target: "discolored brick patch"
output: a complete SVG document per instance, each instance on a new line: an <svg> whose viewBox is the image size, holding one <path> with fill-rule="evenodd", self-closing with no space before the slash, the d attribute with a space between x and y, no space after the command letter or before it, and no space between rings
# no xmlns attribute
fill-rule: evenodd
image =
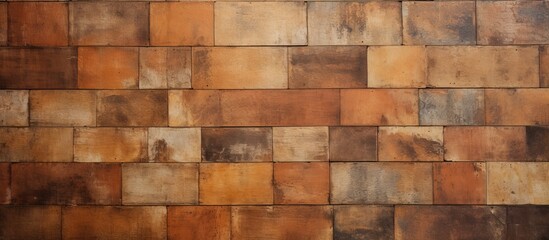
<svg viewBox="0 0 549 240"><path fill-rule="evenodd" d="M30 96L29 100L30 104L30 124L33 126L96 126L96 96L95 92L86 90L80 91L54 90L37 90L35 91L30 91Z"/></svg>
<svg viewBox="0 0 549 240"><path fill-rule="evenodd" d="M374 90L358 89L341 90L341 125L418 125L418 89L378 89Z"/></svg>
<svg viewBox="0 0 549 240"><path fill-rule="evenodd" d="M443 157L443 131L442 127L379 127L379 142L378 147L379 151L378 155L379 161L442 161Z"/></svg>
<svg viewBox="0 0 549 240"><path fill-rule="evenodd" d="M0 101L3 104L0 104L0 112L3 112L0 116L0 126L28 126L28 122L29 112L28 105L29 91L0 90Z"/></svg>
<svg viewBox="0 0 549 240"><path fill-rule="evenodd" d="M61 207L57 206L27 206L23 207L7 206L2 206L0 209L0 237L7 239L35 239L52 240L61 239Z"/></svg>
<svg viewBox="0 0 549 240"><path fill-rule="evenodd" d="M485 123L485 103L484 90L480 89L427 89L425 90L419 90L419 117L420 125L481 125Z"/></svg>
<svg viewBox="0 0 549 240"><path fill-rule="evenodd" d="M189 88L191 87L191 48L165 47L157 47L153 48L139 48L139 88L142 89Z"/></svg>
<svg viewBox="0 0 549 240"><path fill-rule="evenodd" d="M486 204L486 168L485 163L476 162L472 163L465 162L461 163L443 163L434 163L433 167L434 193L434 204Z"/></svg>
<svg viewBox="0 0 549 240"><path fill-rule="evenodd" d="M507 219L508 239L512 240L527 239L542 239L549 236L549 219L546 217L549 216L549 207L545 206L511 206L507 208Z"/></svg>
<svg viewBox="0 0 549 240"><path fill-rule="evenodd" d="M273 129L273 160L281 162L288 161L328 161L328 150L329 148L328 127L277 127Z"/></svg>
<svg viewBox="0 0 549 240"><path fill-rule="evenodd" d="M138 52L138 48L88 47L82 47L78 49L78 88L85 89L134 89L138 87L139 63Z"/></svg>
<svg viewBox="0 0 549 240"><path fill-rule="evenodd" d="M13 2L8 5L9 17L9 26L8 41L10 45L15 46L68 46L68 10L67 3L26 2Z"/></svg>
<svg viewBox="0 0 549 240"><path fill-rule="evenodd" d="M74 162L147 162L147 134L146 129L140 128L79 128L75 130L74 139Z"/></svg>
<svg viewBox="0 0 549 240"><path fill-rule="evenodd" d="M329 148L330 161L377 161L377 127L330 127L329 138Z"/></svg>
<svg viewBox="0 0 549 240"><path fill-rule="evenodd" d="M8 4L6 3L0 3L0 46L7 45L8 33L8 13L7 15Z"/></svg>
<svg viewBox="0 0 549 240"><path fill-rule="evenodd" d="M374 88L422 88L426 86L426 71L427 67L426 56L426 50L424 46L374 46L368 48L368 86Z"/></svg>
<svg viewBox="0 0 549 240"><path fill-rule="evenodd" d="M329 197L329 163L274 163L274 204L327 204Z"/></svg>
<svg viewBox="0 0 549 240"><path fill-rule="evenodd" d="M97 92L97 125L102 126L166 126L168 121L168 102L167 91L163 90L106 90Z"/></svg>
<svg viewBox="0 0 549 240"><path fill-rule="evenodd" d="M374 206L348 205L334 206L334 240L339 240L354 239L373 240L394 239L394 226L393 222L394 210L393 206Z"/></svg>
<svg viewBox="0 0 549 240"><path fill-rule="evenodd" d="M11 182L11 173L10 175L11 170L10 163L0 163L0 204L9 204L11 200L11 190L10 186Z"/></svg>
<svg viewBox="0 0 549 240"><path fill-rule="evenodd" d="M201 145L201 132L199 128L148 128L148 146L149 162L200 162Z"/></svg>
<svg viewBox="0 0 549 240"><path fill-rule="evenodd" d="M168 207L168 239L200 239L221 240L230 239L231 223L231 210L229 206L180 206L174 207Z"/></svg>
<svg viewBox="0 0 549 240"><path fill-rule="evenodd" d="M486 123L492 125L549 125L549 115L546 114L549 112L549 89L542 88L540 89L487 89L485 93L486 95Z"/></svg>
<svg viewBox="0 0 549 240"><path fill-rule="evenodd" d="M169 121L169 127L184 126L214 126L221 125L221 92L214 90L170 90L168 93Z"/></svg>
<svg viewBox="0 0 549 240"><path fill-rule="evenodd" d="M546 162L532 163L523 162L509 163L492 162L494 163L487 163L487 172L489 173L487 179L487 204L494 204L516 205L521 204L534 204L538 205L549 204L549 192L542 190L549 188L549 163Z"/></svg>
<svg viewBox="0 0 549 240"><path fill-rule="evenodd" d="M549 161L549 127L526 126L526 132L527 160L538 161Z"/></svg>
<svg viewBox="0 0 549 240"><path fill-rule="evenodd" d="M214 8L213 3L203 2L160 2L160 3L150 3L150 37L151 45L156 46L184 46L207 45L213 45L214 37Z"/></svg>
<svg viewBox="0 0 549 240"><path fill-rule="evenodd" d="M549 87L549 46L545 45L546 46L540 46L540 87Z"/></svg>
<svg viewBox="0 0 549 240"><path fill-rule="evenodd" d="M272 141L273 135L271 128L202 128L202 160L208 162L271 162L273 159L273 145Z"/></svg>
<svg viewBox="0 0 549 240"><path fill-rule="evenodd" d="M69 128L0 128L0 161L11 162L70 162L73 158L73 129Z"/></svg>

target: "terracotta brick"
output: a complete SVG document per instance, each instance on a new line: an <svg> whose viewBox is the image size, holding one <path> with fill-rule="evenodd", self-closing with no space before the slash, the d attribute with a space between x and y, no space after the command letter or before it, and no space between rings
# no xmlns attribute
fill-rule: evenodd
<svg viewBox="0 0 549 240"><path fill-rule="evenodd" d="M232 207L232 238L237 239L260 239L268 236L273 239L318 239L316 240L332 239L333 230L332 223L332 208L329 206L242 206L242 207Z"/></svg>
<svg viewBox="0 0 549 240"><path fill-rule="evenodd" d="M365 90L354 89L352 90L341 90L341 125L418 125L418 91L415 89L390 89Z"/></svg>
<svg viewBox="0 0 549 240"><path fill-rule="evenodd" d="M477 3L478 43L484 45L500 45L523 44L545 44L549 43L549 18L546 17L549 12L549 3L542 1L509 2L505 1L482 1Z"/></svg>
<svg viewBox="0 0 549 240"><path fill-rule="evenodd" d="M30 104L30 124L34 126L95 126L96 122L96 97L95 92L91 91L43 90L37 90L35 91L30 91L30 96L29 100Z"/></svg>
<svg viewBox="0 0 549 240"><path fill-rule="evenodd" d="M127 46L148 45L149 41L149 3L143 2L73 2L69 4L70 17L69 17L70 41L71 45L113 45L118 46L125 45Z"/></svg>
<svg viewBox="0 0 549 240"><path fill-rule="evenodd" d="M219 2L215 4L215 45L307 45L307 6L305 2Z"/></svg>
<svg viewBox="0 0 549 240"><path fill-rule="evenodd" d="M230 222L231 212L230 207L226 206L178 206L176 207L168 207L168 239L185 239L208 240L223 240L230 239Z"/></svg>
<svg viewBox="0 0 549 240"><path fill-rule="evenodd" d="M70 163L21 163L17 164L13 164L11 169L12 201L15 204L50 204L61 205L92 204L107 205L120 204L121 200L120 192L121 188L120 184L121 174L120 166L112 164Z"/></svg>
<svg viewBox="0 0 549 240"><path fill-rule="evenodd" d="M367 79L366 48L361 46L342 46L340 47L302 47L288 48L289 60L289 88L363 88L367 86Z"/></svg>
<svg viewBox="0 0 549 240"><path fill-rule="evenodd" d="M475 206L396 206L395 211L395 240L418 239L461 239L465 240L482 239L506 239L506 227L505 223L506 215L506 211L504 207Z"/></svg>
<svg viewBox="0 0 549 240"><path fill-rule="evenodd" d="M80 128L75 130L74 139L75 137L74 156L74 162L143 162L147 161L147 134L146 129L138 128Z"/></svg>
<svg viewBox="0 0 549 240"><path fill-rule="evenodd" d="M98 103L97 106L97 124L100 126L166 126L168 121L168 102L167 91L163 90L106 90L97 92Z"/></svg>
<svg viewBox="0 0 549 240"><path fill-rule="evenodd" d="M434 191L434 204L486 204L486 168L485 163L475 163L462 162L458 163L434 163L433 169Z"/></svg>
<svg viewBox="0 0 549 240"><path fill-rule="evenodd" d="M272 163L210 163L210 164L200 164L200 204L209 205L225 205L248 204L273 204L273 188L272 184L273 174L273 167Z"/></svg>
<svg viewBox="0 0 549 240"><path fill-rule="evenodd" d="M488 89L485 91L486 105L486 123L493 125L549 125L549 115L547 114L549 111L549 89Z"/></svg>
<svg viewBox="0 0 549 240"><path fill-rule="evenodd" d="M150 33L151 45L162 46L176 46L207 45L212 45L214 40L214 8L213 3L205 2L167 2L165 3L151 3L150 10Z"/></svg>
<svg viewBox="0 0 549 240"><path fill-rule="evenodd" d="M10 170L10 164L8 163L0 163L0 204L9 204L11 199L11 192L10 183L11 179ZM1 234L0 234L1 237L3 235Z"/></svg>
<svg viewBox="0 0 549 240"><path fill-rule="evenodd" d="M0 128L0 161L19 162L68 162L73 160L73 130L70 128Z"/></svg>
<svg viewBox="0 0 549 240"><path fill-rule="evenodd" d="M400 45L402 41L401 3L396 2L311 2L308 5L308 35L310 45Z"/></svg>
<svg viewBox="0 0 549 240"><path fill-rule="evenodd" d="M188 204L196 204L198 201L198 164L166 163L137 163L135 164L124 164L122 167L122 197L124 205L165 205Z"/></svg>
<svg viewBox="0 0 549 240"><path fill-rule="evenodd" d="M7 13L8 4L6 3L0 3L0 46L6 45L7 44L8 34L8 11Z"/></svg>
<svg viewBox="0 0 549 240"><path fill-rule="evenodd" d="M138 87L139 63L138 52L138 48L113 48L91 47L84 47L78 49L78 87L88 89L132 89Z"/></svg>
<svg viewBox="0 0 549 240"><path fill-rule="evenodd" d="M429 163L331 163L331 199L330 203L335 204L432 204L432 165Z"/></svg>
<svg viewBox="0 0 549 240"><path fill-rule="evenodd" d="M549 87L549 46L545 45L547 46L540 46L540 87Z"/></svg>
<svg viewBox="0 0 549 240"><path fill-rule="evenodd" d="M471 87L539 87L539 70L538 47L502 46L438 46L436 47L427 47L427 54L428 68L427 73L428 85L434 87L446 87L450 88Z"/></svg>
<svg viewBox="0 0 549 240"><path fill-rule="evenodd" d="M61 207L57 206L28 206L22 207L6 206L4 207L0 207L0 237L4 239L33 239L54 240L61 239Z"/></svg>
<svg viewBox="0 0 549 240"><path fill-rule="evenodd" d="M76 87L77 79L77 52L75 48L0 48L0 86L1 89L64 89Z"/></svg>
<svg viewBox="0 0 549 240"><path fill-rule="evenodd" d="M425 90L419 90L420 111L419 115L421 125L481 125L485 123L484 90L480 89L427 89Z"/></svg>
<svg viewBox="0 0 549 240"><path fill-rule="evenodd" d="M63 210L63 216L62 234L64 239L133 239L144 239L157 240L166 239L167 235L166 223L167 207L159 206L153 206L149 207L68 207Z"/></svg>
<svg viewBox="0 0 549 240"><path fill-rule="evenodd" d="M148 145L149 161L158 162L200 162L201 157L201 132L199 128L149 128L148 133Z"/></svg>
<svg viewBox="0 0 549 240"><path fill-rule="evenodd" d="M208 90L171 90L168 92L169 108L169 126L213 126L221 124L221 107L220 101L221 95L220 91Z"/></svg>
<svg viewBox="0 0 549 240"><path fill-rule="evenodd" d="M274 204L328 204L329 194L329 163L274 163Z"/></svg>
<svg viewBox="0 0 549 240"><path fill-rule="evenodd" d="M394 208L387 206L373 206L348 205L344 206L334 206L334 240L359 239L377 240L394 239L394 223L393 225Z"/></svg>
<svg viewBox="0 0 549 240"><path fill-rule="evenodd" d="M271 128L202 128L202 161L211 162L271 162L273 158L272 154L273 148L272 140L273 136Z"/></svg>
<svg viewBox="0 0 549 240"><path fill-rule="evenodd" d="M542 239L549 236L549 217L549 206L509 206L507 212L507 224L508 239L512 240L529 239Z"/></svg>
<svg viewBox="0 0 549 240"><path fill-rule="evenodd" d="M29 91L23 91L0 90L0 102L3 104L0 104L0 112L3 112L0 116L0 126L28 126L28 118L29 114L28 105Z"/></svg>
<svg viewBox="0 0 549 240"><path fill-rule="evenodd" d="M504 204L508 205L519 204L530 204L545 205L549 204L549 192L544 190L549 189L549 162L529 163L524 162L508 163L494 163L487 163L487 193L487 204Z"/></svg>
<svg viewBox="0 0 549 240"><path fill-rule="evenodd" d="M23 46L27 45L38 46L68 46L68 8L66 3L27 2L13 2L9 4L9 28L8 40L10 45L15 46Z"/></svg>
<svg viewBox="0 0 549 240"><path fill-rule="evenodd" d="M527 150L526 152L528 160L537 161L549 161L549 127L526 126L526 142Z"/></svg>
<svg viewBox="0 0 549 240"><path fill-rule="evenodd" d="M384 46L380 47L368 47L368 86L374 88L422 88L426 86L426 51L424 46Z"/></svg>
<svg viewBox="0 0 549 240"><path fill-rule="evenodd" d="M377 127L331 127L329 134L329 147L330 161L377 161Z"/></svg>
<svg viewBox="0 0 549 240"><path fill-rule="evenodd" d="M476 44L475 6L475 2L471 1L443 2L411 2L405 1L402 6L403 22L403 41L405 45L447 45Z"/></svg>
<svg viewBox="0 0 549 240"><path fill-rule="evenodd" d="M442 161L444 152L443 145L443 127L379 127L379 143L378 145L379 151L378 155L379 161Z"/></svg>
<svg viewBox="0 0 549 240"><path fill-rule="evenodd" d="M285 48L263 47L230 48L228 47L217 47L213 48L193 48L193 78L192 85L194 89L240 89L285 88L289 87L288 86L287 50Z"/></svg>
<svg viewBox="0 0 549 240"><path fill-rule="evenodd" d="M168 88L191 88L191 48L159 48L140 48L139 53L139 88L143 89Z"/></svg>
<svg viewBox="0 0 549 240"><path fill-rule="evenodd" d="M273 129L273 160L281 162L290 161L328 161L329 134L328 127L277 127Z"/></svg>

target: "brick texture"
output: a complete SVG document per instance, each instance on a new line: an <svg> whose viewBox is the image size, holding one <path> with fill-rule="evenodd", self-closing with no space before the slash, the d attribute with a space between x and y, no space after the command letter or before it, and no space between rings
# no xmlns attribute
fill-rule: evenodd
<svg viewBox="0 0 549 240"><path fill-rule="evenodd" d="M327 204L329 196L329 163L274 163L274 204Z"/></svg>
<svg viewBox="0 0 549 240"><path fill-rule="evenodd" d="M231 209L227 206L180 206L176 207L168 207L168 239L183 239L187 238L194 239L201 239L222 240L230 238L231 228Z"/></svg>
<svg viewBox="0 0 549 240"><path fill-rule="evenodd" d="M138 48L113 48L91 47L84 47L78 49L78 87L89 89L130 89L138 87L138 61Z"/></svg>
<svg viewBox="0 0 549 240"><path fill-rule="evenodd" d="M67 3L53 3L37 2L31 3L15 2L9 4L8 10L9 12L9 26L8 41L10 45L17 46L66 46L68 43L68 10Z"/></svg>
<svg viewBox="0 0 549 240"><path fill-rule="evenodd" d="M191 86L191 49L182 47L160 47L156 48L139 48L139 88L141 89L190 88Z"/></svg>
<svg viewBox="0 0 549 240"><path fill-rule="evenodd" d="M55 90L37 90L35 91L31 91L29 100L30 104L30 111L32 114L30 117L30 124L34 126L96 126L96 96L94 92L85 90L81 91Z"/></svg>
<svg viewBox="0 0 549 240"><path fill-rule="evenodd" d="M61 207L57 206L40 206L14 207L2 206L0 209L0 237L7 239L39 239L50 240L61 239Z"/></svg>
<svg viewBox="0 0 549 240"><path fill-rule="evenodd" d="M417 90L407 89L390 89L362 90L355 89L351 90L341 90L341 125L418 125L418 99Z"/></svg>
<svg viewBox="0 0 549 240"><path fill-rule="evenodd" d="M0 128L0 161L9 162L70 162L73 158L73 129L69 128Z"/></svg>
<svg viewBox="0 0 549 240"><path fill-rule="evenodd" d="M2 103L0 106L0 110L3 114L0 117L0 126L27 126L28 124L29 112L28 105L29 91L0 90L0 100Z"/></svg>
<svg viewBox="0 0 549 240"><path fill-rule="evenodd" d="M203 2L199 3L171 2L166 3L150 3L150 33L151 45L160 46L182 46L205 45L213 45L213 31L214 18L213 13L213 3Z"/></svg>
<svg viewBox="0 0 549 240"><path fill-rule="evenodd" d="M206 162L270 162L273 158L273 134L271 128L202 128L202 160Z"/></svg>
<svg viewBox="0 0 549 240"><path fill-rule="evenodd" d="M394 239L394 226L393 221L394 211L394 207L378 206L343 205L343 206L334 206L334 240L353 239L376 239L380 240L385 239Z"/></svg>

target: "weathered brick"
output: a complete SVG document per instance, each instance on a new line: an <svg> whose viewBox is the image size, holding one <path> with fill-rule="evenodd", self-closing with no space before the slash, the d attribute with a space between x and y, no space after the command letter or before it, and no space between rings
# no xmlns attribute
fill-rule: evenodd
<svg viewBox="0 0 549 240"><path fill-rule="evenodd" d="M378 89L374 90L370 89L355 89L351 90L341 90L341 125L418 125L418 90L414 89Z"/></svg>
<svg viewBox="0 0 549 240"><path fill-rule="evenodd" d="M219 2L215 4L215 45L307 45L307 3L303 2Z"/></svg>
<svg viewBox="0 0 549 240"><path fill-rule="evenodd" d="M44 204L67 205L83 204L102 205L115 205L121 203L120 187L121 171L119 165L109 164L77 163L20 163L18 164L13 164L11 169L12 177L11 181L12 189L12 202L15 204Z"/></svg>
<svg viewBox="0 0 549 240"><path fill-rule="evenodd" d="M122 165L122 201L124 205L166 205L189 204L196 204L198 201L198 168L197 164L168 163L131 163Z"/></svg>
<svg viewBox="0 0 549 240"><path fill-rule="evenodd" d="M166 126L168 121L168 102L167 91L163 90L106 90L97 92L97 125L102 126Z"/></svg>
<svg viewBox="0 0 549 240"><path fill-rule="evenodd" d="M432 165L429 163L331 163L331 204L432 204Z"/></svg>
<svg viewBox="0 0 549 240"><path fill-rule="evenodd" d="M367 86L367 79L366 48L361 46L343 46L339 47L293 47L288 49L289 59L289 72L288 79L290 88L363 88Z"/></svg>
<svg viewBox="0 0 549 240"><path fill-rule="evenodd" d="M149 161L154 162L200 162L201 157L201 132L199 128L149 128L148 133L148 147Z"/></svg>
<svg viewBox="0 0 549 240"><path fill-rule="evenodd" d="M174 88L191 88L191 48L172 48L156 47L154 48L140 48L139 53L139 88L143 89Z"/></svg>
<svg viewBox="0 0 549 240"><path fill-rule="evenodd" d="M73 130L70 128L0 128L0 161L19 162L70 162L73 158Z"/></svg>
<svg viewBox="0 0 549 240"><path fill-rule="evenodd" d="M0 46L6 45L7 44L8 34L8 14L7 10L8 8L8 4L6 3L0 3Z"/></svg>
<svg viewBox="0 0 549 240"><path fill-rule="evenodd" d="M377 127L331 127L329 134L329 148L330 161L377 161Z"/></svg>
<svg viewBox="0 0 549 240"><path fill-rule="evenodd" d="M179 46L212 45L214 40L214 7L212 2L167 2L163 3L150 3L150 37L151 45L162 46Z"/></svg>
<svg viewBox="0 0 549 240"><path fill-rule="evenodd" d="M329 194L329 163L274 163L274 204L328 204Z"/></svg>
<svg viewBox="0 0 549 240"><path fill-rule="evenodd" d="M549 115L547 114L549 111L549 89L488 89L485 91L486 105L486 123L493 125L549 125Z"/></svg>
<svg viewBox="0 0 549 240"><path fill-rule="evenodd" d="M75 130L74 138L74 162L143 162L147 161L147 134L146 129L136 128L80 128Z"/></svg>
<svg viewBox="0 0 549 240"><path fill-rule="evenodd" d="M329 135L327 127L277 127L273 129L273 160L281 162L288 161L328 161L328 150L329 140L328 135Z"/></svg>
<svg viewBox="0 0 549 240"><path fill-rule="evenodd" d="M393 225L394 208L387 206L371 206L349 205L344 206L334 206L334 240L344 240L348 239L367 240L375 240L394 239L394 223Z"/></svg>
<svg viewBox="0 0 549 240"><path fill-rule="evenodd" d="M268 236L273 239L312 239L323 240L332 239L333 230L332 223L332 208L329 206L242 206L242 207L232 207L232 237L235 239L260 239Z"/></svg>
<svg viewBox="0 0 549 240"><path fill-rule="evenodd" d="M374 88L422 88L426 86L426 50L424 46L387 46L375 47L368 47L368 86Z"/></svg>
<svg viewBox="0 0 549 240"><path fill-rule="evenodd" d="M0 116L0 126L28 126L28 120L29 114L28 105L29 91L0 90L0 102L3 104L0 104L0 112L3 112Z"/></svg>
<svg viewBox="0 0 549 240"><path fill-rule="evenodd" d="M263 47L230 48L228 47L216 47L214 48L193 48L193 78L192 85L194 89L243 89L266 88L288 88L287 50L285 48Z"/></svg>
<svg viewBox="0 0 549 240"><path fill-rule="evenodd" d="M11 199L11 191L10 184L11 180L10 169L10 164L8 163L0 163L0 204L9 204ZM1 237L3 235L1 234L0 234Z"/></svg>
<svg viewBox="0 0 549 240"><path fill-rule="evenodd" d="M231 209L227 206L178 206L174 207L168 207L168 239L192 239L215 240L223 240L230 239L230 227Z"/></svg>
<svg viewBox="0 0 549 240"><path fill-rule="evenodd" d="M480 89L423 89L419 91L420 112L419 115L421 125L481 125L485 123L484 90Z"/></svg>
<svg viewBox="0 0 549 240"><path fill-rule="evenodd" d="M150 207L70 207L63 209L63 216L62 234L64 239L130 239L134 240L139 239L162 240L167 238L166 216L167 212L166 207L160 206L152 206Z"/></svg>
<svg viewBox="0 0 549 240"><path fill-rule="evenodd" d="M379 132L378 155L379 161L443 161L443 127L380 127Z"/></svg>
<svg viewBox="0 0 549 240"><path fill-rule="evenodd" d="M78 87L88 89L132 89L138 87L139 63L138 48L127 48L83 47L78 49Z"/></svg>
<svg viewBox="0 0 549 240"><path fill-rule="evenodd" d="M272 154L273 148L272 139L273 137L271 128L202 128L202 134L201 138L202 144L202 160L208 162L271 162L273 158Z"/></svg>
<svg viewBox="0 0 549 240"><path fill-rule="evenodd" d="M486 45L500 45L523 44L545 44L549 43L549 18L547 18L549 11L549 3L544 1L527 1L523 2L519 1L479 1L477 5L477 18L478 26L477 30L478 34L477 39L479 44Z"/></svg>
<svg viewBox="0 0 549 240"><path fill-rule="evenodd" d="M0 207L0 238L5 239L33 239L54 240L61 239L61 207L57 206L28 206L22 207L6 206L4 207Z"/></svg>
<svg viewBox="0 0 549 240"><path fill-rule="evenodd" d="M539 87L539 70L538 47L502 46L438 46L436 47L427 47L427 56L428 68L427 73L428 85L434 87L446 87L450 88L471 87Z"/></svg>
<svg viewBox="0 0 549 240"><path fill-rule="evenodd" d="M30 96L29 100L30 104L30 124L34 126L95 126L96 122L96 96L95 92L91 91L45 90L37 90L35 91L30 91Z"/></svg>
<svg viewBox="0 0 549 240"><path fill-rule="evenodd" d="M485 163L469 162L454 163L434 163L433 169L434 191L434 204L486 204L486 170Z"/></svg>
<svg viewBox="0 0 549 240"><path fill-rule="evenodd" d="M549 87L549 45L545 45L547 46L540 46L540 87Z"/></svg>
<svg viewBox="0 0 549 240"><path fill-rule="evenodd" d="M221 125L221 92L213 90L171 90L168 92L169 122L169 127L180 126L214 126Z"/></svg>
<svg viewBox="0 0 549 240"><path fill-rule="evenodd" d="M397 2L383 2L310 2L308 5L308 35L310 45L400 45L402 41L401 3Z"/></svg>
<svg viewBox="0 0 549 240"><path fill-rule="evenodd" d="M532 239L543 239L549 236L549 215L549 206L511 206L507 208L507 231L509 240Z"/></svg>
<svg viewBox="0 0 549 240"><path fill-rule="evenodd" d="M69 4L70 15L69 16L70 41L71 45L116 45L114 46L129 45L133 46L142 45L148 45L149 39L149 3L143 2L73 2Z"/></svg>
<svg viewBox="0 0 549 240"><path fill-rule="evenodd" d="M273 188L272 184L273 174L273 167L272 163L210 163L210 164L200 164L200 204L209 205L224 205L247 204L273 204Z"/></svg>
<svg viewBox="0 0 549 240"><path fill-rule="evenodd" d="M24 46L28 45L35 46L67 46L68 42L68 8L66 3L29 2L13 2L9 4L9 26L8 41L11 46Z"/></svg>
<svg viewBox="0 0 549 240"><path fill-rule="evenodd" d="M529 163L525 162L507 163L491 162L487 164L487 194L487 204L504 204L508 205L519 204L530 204L545 205L549 204L549 192L545 190L549 188L549 162Z"/></svg>
<svg viewBox="0 0 549 240"><path fill-rule="evenodd" d="M537 161L549 161L549 127L526 126L526 146L527 148L526 152L528 160Z"/></svg>

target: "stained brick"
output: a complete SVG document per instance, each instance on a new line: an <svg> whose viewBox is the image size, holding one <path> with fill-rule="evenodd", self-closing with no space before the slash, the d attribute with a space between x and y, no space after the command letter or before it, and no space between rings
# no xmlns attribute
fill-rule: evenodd
<svg viewBox="0 0 549 240"><path fill-rule="evenodd" d="M28 103L29 91L23 91L0 90L0 102L3 102L0 105L0 112L3 112L0 116L0 126L28 126L28 115L29 117Z"/></svg>
<svg viewBox="0 0 549 240"><path fill-rule="evenodd" d="M10 170L10 164L8 163L0 163L0 204L9 204L11 199L11 192L10 183L11 179ZM2 236L1 232L0 236Z"/></svg>
<svg viewBox="0 0 549 240"><path fill-rule="evenodd" d="M0 46L6 45L7 44L8 32L8 11L7 13L8 4L6 3L0 3Z"/></svg>
<svg viewBox="0 0 549 240"><path fill-rule="evenodd" d="M66 3L27 2L14 2L9 4L9 28L8 40L10 45L15 46L33 45L34 46L66 46L68 43L68 9Z"/></svg>
<svg viewBox="0 0 549 240"><path fill-rule="evenodd" d="M378 155L379 161L443 161L443 127L379 127L379 143L378 145L379 151Z"/></svg>
<svg viewBox="0 0 549 240"><path fill-rule="evenodd" d="M307 3L303 2L219 2L215 4L215 45L307 45Z"/></svg>
<svg viewBox="0 0 549 240"><path fill-rule="evenodd" d="M273 158L272 153L273 149L272 142L273 137L271 128L202 128L202 160L208 162L271 162Z"/></svg>
<svg viewBox="0 0 549 240"><path fill-rule="evenodd" d="M80 128L75 130L74 139L75 137L74 156L74 162L143 162L147 161L147 144L146 129L136 128Z"/></svg>
<svg viewBox="0 0 549 240"><path fill-rule="evenodd" d="M526 126L526 133L527 159L534 161L549 161L549 127Z"/></svg>
<svg viewBox="0 0 549 240"><path fill-rule="evenodd" d="M19 164L12 164L12 177L11 181L12 187L12 202L16 204L53 204L57 205L96 204L114 205L121 203L120 188L121 171L119 165L110 164L70 163L21 163Z"/></svg>
<svg viewBox="0 0 549 240"><path fill-rule="evenodd" d="M274 204L328 204L329 192L329 163L274 163Z"/></svg>
<svg viewBox="0 0 549 240"><path fill-rule="evenodd" d="M96 122L96 96L94 92L90 91L44 90L30 91L30 124L36 126L95 126Z"/></svg>
<svg viewBox="0 0 549 240"><path fill-rule="evenodd" d="M138 48L116 48L84 47L78 49L78 87L88 89L130 89L138 87L139 63L138 52Z"/></svg>
<svg viewBox="0 0 549 240"><path fill-rule="evenodd" d="M279 127L277 128L273 128L273 160L282 162L287 161L328 161L328 145L329 140L328 135L328 127Z"/></svg>
<svg viewBox="0 0 549 240"><path fill-rule="evenodd" d="M176 46L207 45L212 45L214 40L214 8L213 3L203 2L169 2L165 3L151 3L150 10L151 45L162 46Z"/></svg>
<svg viewBox="0 0 549 240"><path fill-rule="evenodd" d="M527 239L542 239L549 236L549 217L549 207L545 206L510 206L507 211L507 219L508 239L512 240Z"/></svg>
<svg viewBox="0 0 549 240"><path fill-rule="evenodd" d="M231 212L230 207L226 206L182 206L178 207L168 207L168 239L187 239L220 240L230 239L230 224Z"/></svg>
<svg viewBox="0 0 549 240"><path fill-rule="evenodd" d="M97 124L100 126L166 126L168 121L167 91L163 90L107 90L97 92L98 103L97 106Z"/></svg>
<svg viewBox="0 0 549 240"><path fill-rule="evenodd" d="M486 204L486 170L485 163L473 163L464 162L460 163L434 163L433 169L434 191L434 204Z"/></svg>
<svg viewBox="0 0 549 240"><path fill-rule="evenodd" d="M191 88L191 48L159 48L141 48L139 51L139 88L143 89L172 88Z"/></svg>
<svg viewBox="0 0 549 240"><path fill-rule="evenodd" d="M334 240L344 240L348 239L367 240L375 240L394 239L394 223L393 225L394 208L386 206L371 206L349 205L344 206L334 206Z"/></svg>
<svg viewBox="0 0 549 240"><path fill-rule="evenodd" d="M330 161L377 161L377 127L331 127L329 134L329 148Z"/></svg>
<svg viewBox="0 0 549 240"><path fill-rule="evenodd" d="M486 103L486 123L493 125L549 125L549 115L546 113L549 112L549 89L487 89L485 93Z"/></svg>
<svg viewBox="0 0 549 240"><path fill-rule="evenodd" d="M549 46L540 46L540 87L549 87Z"/></svg>
<svg viewBox="0 0 549 240"><path fill-rule="evenodd" d="M169 108L169 127L180 126L212 126L221 125L221 92L212 90L171 90L168 92Z"/></svg>
<svg viewBox="0 0 549 240"><path fill-rule="evenodd" d="M148 145L149 161L156 162L200 162L201 146L201 132L199 128L149 128L148 133Z"/></svg>
<svg viewBox="0 0 549 240"><path fill-rule="evenodd" d="M487 193L487 200L488 204L504 204L508 205L519 204L530 204L545 205L549 204L549 192L544 190L549 188L549 163L545 162L541 163L528 163L524 162L510 163L495 163L487 163Z"/></svg>
<svg viewBox="0 0 549 240"><path fill-rule="evenodd" d="M426 51L424 46L384 46L380 47L368 47L368 86L374 88L421 88L426 86Z"/></svg>
<svg viewBox="0 0 549 240"><path fill-rule="evenodd" d="M484 90L480 89L428 89L426 90L419 90L420 108L420 125L481 125L485 123Z"/></svg>
<svg viewBox="0 0 549 240"><path fill-rule="evenodd" d="M72 161L73 155L73 130L70 128L0 128L0 161L21 162L67 162Z"/></svg>
<svg viewBox="0 0 549 240"><path fill-rule="evenodd" d="M4 207L0 207L0 237L4 239L33 239L54 240L61 239L61 207L57 206L30 206L20 207L6 206Z"/></svg>

